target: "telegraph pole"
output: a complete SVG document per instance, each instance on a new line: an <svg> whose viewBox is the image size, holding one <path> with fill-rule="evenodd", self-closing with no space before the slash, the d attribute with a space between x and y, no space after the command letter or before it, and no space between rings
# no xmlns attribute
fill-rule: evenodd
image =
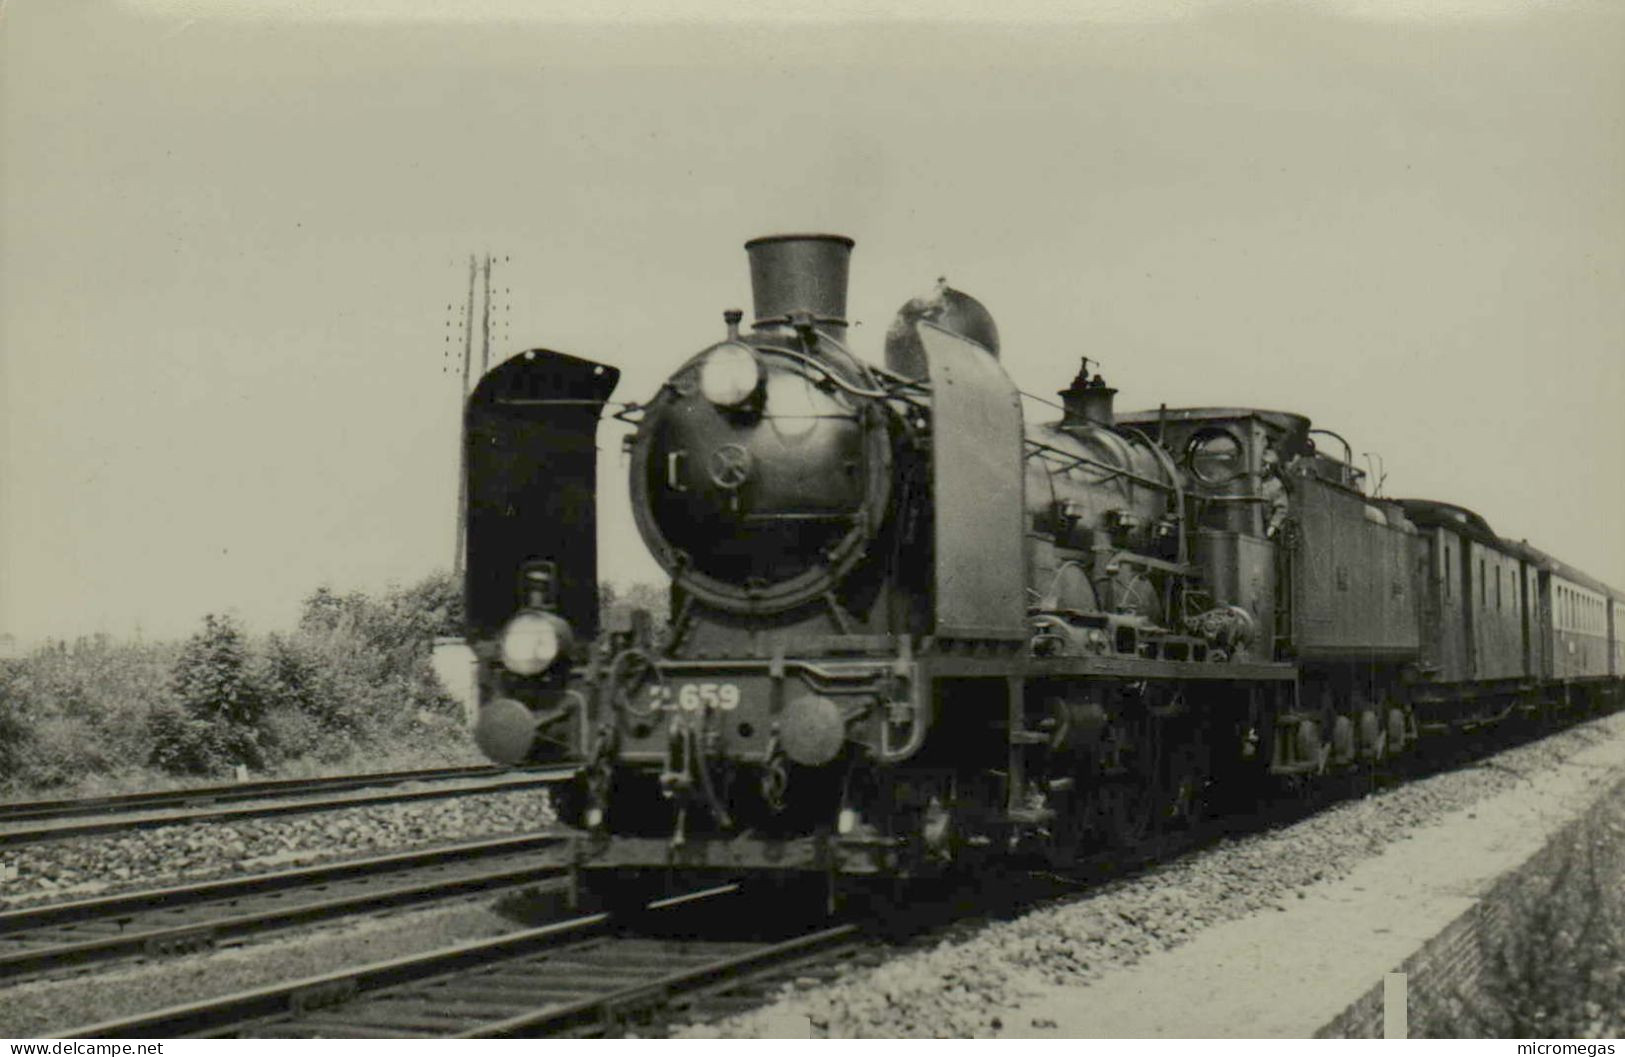
<svg viewBox="0 0 1625 1057"><path fill-rule="evenodd" d="M471 254L469 258L469 276L467 310L464 317L465 343L460 399L466 399L469 389L472 350L473 316L475 302L476 258Z"/></svg>
<svg viewBox="0 0 1625 1057"><path fill-rule="evenodd" d="M482 323L482 355L481 368L482 376L489 369L490 351L491 297L491 280L492 258L488 253L484 259L483 269L484 289Z"/></svg>
<svg viewBox="0 0 1625 1057"><path fill-rule="evenodd" d="M488 252L481 261L477 255L470 254L467 307L464 317L464 352L460 398L460 408L470 395L471 381L475 385L490 370L493 302L492 275L494 259ZM460 451L459 496L456 519L456 536L453 570L454 574L461 574L464 567L467 531L466 516L468 481L467 446ZM477 284L481 311L480 332L481 345L479 375L473 376L474 315L476 306Z"/></svg>
<svg viewBox="0 0 1625 1057"><path fill-rule="evenodd" d="M459 489L456 513L456 528L452 569L454 576L460 577L463 572L467 533L466 512L468 497L468 472L466 444L459 429ZM460 419L463 405L468 396L472 354L473 315L475 291L476 267L475 257L470 254L467 310L464 315L464 353L459 403Z"/></svg>

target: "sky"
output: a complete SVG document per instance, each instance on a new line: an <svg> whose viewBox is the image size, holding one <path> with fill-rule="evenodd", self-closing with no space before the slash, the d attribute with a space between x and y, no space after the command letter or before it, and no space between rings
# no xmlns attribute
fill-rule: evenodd
<svg viewBox="0 0 1625 1057"><path fill-rule="evenodd" d="M623 367L620 400L646 400L668 370L722 335L722 310L749 306L745 239L809 229L853 236L852 343L875 359L894 310L943 275L994 311L1015 381L1042 396L1066 386L1082 354L1101 361L1123 408L1224 404L1299 411L1382 459L1385 494L1448 499L1600 578L1625 587L1625 21L1619 3L1408 0L1043 2L910 4L719 3L389 2L9 0L0 13L0 630L27 644L49 636L187 634L206 612L233 612L258 631L286 626L315 587L375 590L451 566L462 350L453 343L471 253L497 255L495 359L541 345ZM603 574L625 582L657 576L629 520L618 424L601 432Z"/></svg>

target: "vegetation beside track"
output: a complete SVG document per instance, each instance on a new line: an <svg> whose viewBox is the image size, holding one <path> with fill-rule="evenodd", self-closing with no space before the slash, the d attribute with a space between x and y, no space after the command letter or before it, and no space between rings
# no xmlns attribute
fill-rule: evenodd
<svg viewBox="0 0 1625 1057"><path fill-rule="evenodd" d="M0 798L113 794L196 784L199 779L229 778L240 765L260 777L304 777L351 772L429 768L483 763L462 726L461 708L437 681L430 664L433 639L462 634L462 584L442 571L413 584L373 595L319 588L306 598L295 629L254 636L230 615L207 614L199 631L183 642L118 641L101 635L47 644L18 659L0 659ZM665 603L664 589L650 584L613 585L606 581L600 588L606 618L614 622L634 607L649 610L660 626Z"/></svg>
<svg viewBox="0 0 1625 1057"><path fill-rule="evenodd" d="M1625 786L1619 784L1588 813L1561 832L1504 894L1490 897L1502 901L1500 925L1479 931L1477 959L1482 968L1476 979L1440 994L1412 993L1412 1035L1427 1037L1506 1038L1617 1038L1625 1033Z"/></svg>
<svg viewBox="0 0 1625 1057"><path fill-rule="evenodd" d="M306 599L296 629L255 637L230 616L208 615L199 631L184 642L119 642L100 636L46 645L19 659L0 660L0 796L102 794L193 783L200 777L228 777L241 765L258 775L297 776L331 772L447 766L481 762L468 744L459 706L440 686L429 664L434 636L457 634L462 622L460 584L441 572L414 584L375 595L318 589Z"/></svg>

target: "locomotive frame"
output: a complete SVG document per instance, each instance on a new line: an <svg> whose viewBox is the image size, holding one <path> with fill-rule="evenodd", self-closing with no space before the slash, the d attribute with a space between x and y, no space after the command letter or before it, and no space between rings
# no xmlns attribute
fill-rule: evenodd
<svg viewBox="0 0 1625 1057"><path fill-rule="evenodd" d="M1438 734L1558 711L1615 708L1621 701L1623 594L1526 544L1500 539L1478 515L1445 502L1371 497L1344 441L1300 415L1246 408L1167 409L1115 415L1112 389L1084 363L1051 423L1028 423L1021 394L999 364L997 326L978 301L946 286L905 306L888 336L884 369L861 361L844 344L849 238L778 235L748 243L756 315L748 335L730 310L723 339L683 362L648 404L626 405L634 517L646 543L674 580L668 630L658 635L648 617L601 629L596 590L596 431L619 376L614 368L543 349L523 353L487 374L466 406L468 635L480 664L480 746L499 763L574 760L581 770L560 803L582 869L653 874L698 870L910 877L1014 853L1063 865L1095 850L1133 847L1154 831L1190 824L1219 797L1371 767ZM1341 460L1320 450L1316 436L1344 443Z"/></svg>

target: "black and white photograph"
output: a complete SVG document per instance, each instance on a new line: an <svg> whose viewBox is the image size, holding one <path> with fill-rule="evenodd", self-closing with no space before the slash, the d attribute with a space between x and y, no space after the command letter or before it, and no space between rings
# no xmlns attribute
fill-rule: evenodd
<svg viewBox="0 0 1625 1057"><path fill-rule="evenodd" d="M565 3L560 0L0 0L0 1035L15 1053L203 1054L201 1039L623 1039L1095 1040L1113 1054L1157 1040L1466 1039L1494 1053L1608 1055L1625 1032L1625 5L1611 0L804 0Z"/></svg>

